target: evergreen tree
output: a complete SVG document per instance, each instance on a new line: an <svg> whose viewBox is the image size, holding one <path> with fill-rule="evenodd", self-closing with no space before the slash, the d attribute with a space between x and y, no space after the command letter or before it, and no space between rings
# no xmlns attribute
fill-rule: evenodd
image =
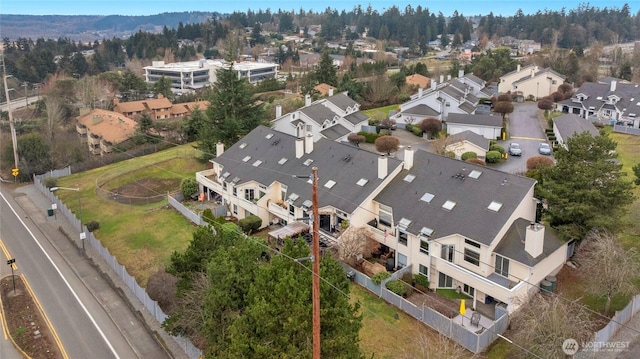
<svg viewBox="0 0 640 359"><path fill-rule="evenodd" d="M336 68L333 64L333 59L329 55L328 49L325 49L322 54L318 68L315 73L315 78L318 83L324 83L328 84L332 86L337 86L337 72Z"/></svg>
<svg viewBox="0 0 640 359"><path fill-rule="evenodd" d="M265 115L262 104L257 104L253 98L251 86L246 79L239 79L231 61L227 66L217 70L216 75L217 79L214 84L212 94L209 100L210 104L206 111L207 117L207 129L200 134L197 147L204 152L204 159L209 159L213 156L216 142L222 141L228 148L260 124L265 124L264 119Z"/></svg>

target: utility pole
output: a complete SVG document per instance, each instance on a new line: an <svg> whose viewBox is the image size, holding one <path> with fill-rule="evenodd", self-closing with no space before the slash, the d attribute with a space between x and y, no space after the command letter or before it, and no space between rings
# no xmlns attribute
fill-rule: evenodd
<svg viewBox="0 0 640 359"><path fill-rule="evenodd" d="M18 170L18 164L17 141L16 133L13 119L11 105L11 101L9 97L9 90L7 84L7 77L4 56L2 58L3 81L7 103L7 110L9 119L11 136L12 140L13 147L14 163L14 170ZM13 180L15 181L16 176Z"/></svg>
<svg viewBox="0 0 640 359"><path fill-rule="evenodd" d="M319 222L318 199L318 195L317 191L318 187L318 180L317 167L312 167L312 208L313 219L312 228L313 234L312 239L313 243L312 247L313 263L312 301L313 311L313 359L320 359L321 350L320 343L320 261L319 238Z"/></svg>

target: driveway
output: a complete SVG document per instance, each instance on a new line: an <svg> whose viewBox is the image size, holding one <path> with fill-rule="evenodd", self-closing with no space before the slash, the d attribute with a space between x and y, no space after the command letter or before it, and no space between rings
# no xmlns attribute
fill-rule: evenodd
<svg viewBox="0 0 640 359"><path fill-rule="evenodd" d="M510 143L513 142L519 143L522 149L522 156L509 156L507 160L500 164L491 166L491 167L508 173L517 174L524 174L526 171L526 162L529 157L538 156L538 143L547 141L544 131L545 121L541 116L536 103L525 102L527 103L514 103L514 112L510 114L507 120L507 132L508 136L506 141L496 141L507 150Z"/></svg>

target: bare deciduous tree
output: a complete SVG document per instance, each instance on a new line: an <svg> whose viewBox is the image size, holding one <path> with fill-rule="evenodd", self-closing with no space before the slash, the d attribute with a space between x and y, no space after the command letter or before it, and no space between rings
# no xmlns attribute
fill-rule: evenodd
<svg viewBox="0 0 640 359"><path fill-rule="evenodd" d="M170 314L175 306L176 300L175 293L176 295L176 288L177 278L174 276L168 273L163 269L160 269L150 276L147 283L146 290L149 295L149 297L158 302L163 311Z"/></svg>
<svg viewBox="0 0 640 359"><path fill-rule="evenodd" d="M352 133L348 135L348 140L349 142L354 144L359 147L359 144L365 142L366 139L365 136L357 134L358 133Z"/></svg>
<svg viewBox="0 0 640 359"><path fill-rule="evenodd" d="M411 347L410 350L404 349L402 354L400 354L399 359L453 359L472 358L473 354L466 350L464 348L445 336L434 331L436 333L421 333L415 340L416 345Z"/></svg>
<svg viewBox="0 0 640 359"><path fill-rule="evenodd" d="M520 307L519 311L514 314L511 323L511 328L516 332L514 340L520 346L526 348L539 357L546 358L565 358L562 347L563 341L570 338L580 342L586 341L593 333L595 323L580 303L569 301L558 296L549 296L537 294L528 302Z"/></svg>
<svg viewBox="0 0 640 359"><path fill-rule="evenodd" d="M177 301L177 307L181 308L180 315L171 317L169 321L165 321L164 325L171 333L185 335L189 337L196 346L202 345L207 341L201 333L205 332L205 324L207 320L204 303L208 292L211 285L204 273L198 273L193 276L191 288L180 295Z"/></svg>
<svg viewBox="0 0 640 359"><path fill-rule="evenodd" d="M382 136L376 139L374 144L377 151L386 153L387 155L391 155L392 152L396 152L399 148L399 140L397 137L386 135L387 136Z"/></svg>
<svg viewBox="0 0 640 359"><path fill-rule="evenodd" d="M366 227L349 227L340 237L339 255L341 260L353 266L356 262L359 256L364 256L364 251L367 239L373 237L373 235Z"/></svg>
<svg viewBox="0 0 640 359"><path fill-rule="evenodd" d="M587 236L579 247L575 257L576 262L580 265L580 274L585 280L587 291L597 295L606 295L605 314L609 311L612 296L618 294L624 294L628 295L638 292L632 281L638 277L640 259L635 248L624 249L616 235L605 231L593 230Z"/></svg>

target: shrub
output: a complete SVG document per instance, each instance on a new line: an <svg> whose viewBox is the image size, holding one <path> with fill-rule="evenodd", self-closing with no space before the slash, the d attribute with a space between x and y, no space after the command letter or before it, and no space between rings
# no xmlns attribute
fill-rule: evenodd
<svg viewBox="0 0 640 359"><path fill-rule="evenodd" d="M430 137L437 134L438 133L442 130L442 123L436 118L425 118L420 124L420 129L424 132L428 133Z"/></svg>
<svg viewBox="0 0 640 359"><path fill-rule="evenodd" d="M413 275L410 273L404 273L402 277L402 281L410 284L413 283Z"/></svg>
<svg viewBox="0 0 640 359"><path fill-rule="evenodd" d="M386 271L381 271L372 276L371 279L372 280L374 284L379 285L383 282L382 281L392 276L391 275L391 274Z"/></svg>
<svg viewBox="0 0 640 359"><path fill-rule="evenodd" d="M92 232L100 228L100 226L99 222L95 221L90 221L86 223L87 230L90 232Z"/></svg>
<svg viewBox="0 0 640 359"><path fill-rule="evenodd" d="M185 199L188 199L192 196L198 192L198 184L195 178L186 178L182 179L180 187L183 195Z"/></svg>
<svg viewBox="0 0 640 359"><path fill-rule="evenodd" d="M470 151L463 153L461 156L461 160L466 161L469 159L473 159L477 158L477 154L476 153L472 151Z"/></svg>
<svg viewBox="0 0 640 359"><path fill-rule="evenodd" d="M472 163L484 166L486 166L486 162L480 159L476 158L471 158L465 161L466 162Z"/></svg>
<svg viewBox="0 0 640 359"><path fill-rule="evenodd" d="M58 184L57 178L53 177L49 177L42 180L42 184L47 188L49 188L56 187Z"/></svg>
<svg viewBox="0 0 640 359"><path fill-rule="evenodd" d="M146 290L150 298L156 301L165 313L171 313L176 303L176 298L175 296L177 279L176 277L168 273L163 269L160 269L150 276L147 283Z"/></svg>
<svg viewBox="0 0 640 359"><path fill-rule="evenodd" d="M497 151L488 151L486 155L486 162L489 163L497 163L500 161L501 157L501 153Z"/></svg>
<svg viewBox="0 0 640 359"><path fill-rule="evenodd" d="M248 234L250 233L254 233L259 230L262 224L262 220L259 216L251 215L239 220L238 225L243 232Z"/></svg>
<svg viewBox="0 0 640 359"><path fill-rule="evenodd" d="M403 296L406 297L407 297L411 296L414 292L414 287L409 284L403 283L404 285L405 292Z"/></svg>
<svg viewBox="0 0 640 359"><path fill-rule="evenodd" d="M428 288L429 286L429 281L427 277L421 274L414 274L413 277L413 281L414 281L416 285L420 285L425 287Z"/></svg>
<svg viewBox="0 0 640 359"><path fill-rule="evenodd" d="M549 167L554 165L554 161L549 157L543 156L534 156L527 159L526 165L527 170L537 170L541 168L542 167Z"/></svg>
<svg viewBox="0 0 640 359"><path fill-rule="evenodd" d="M381 136L376 133L370 133L362 131L357 134L365 137L366 144L367 143L374 143L377 138Z"/></svg>
<svg viewBox="0 0 640 359"><path fill-rule="evenodd" d="M352 133L348 135L348 140L349 142L355 144L353 145L359 146L359 144L365 142L366 140L365 136L359 134L353 133Z"/></svg>
<svg viewBox="0 0 640 359"><path fill-rule="evenodd" d="M448 151L443 155L446 157L450 158L454 158L456 157L454 152L450 151Z"/></svg>
<svg viewBox="0 0 640 359"><path fill-rule="evenodd" d="M414 135L421 137L423 136L423 132L419 127L415 126L414 125L411 131Z"/></svg>
<svg viewBox="0 0 640 359"><path fill-rule="evenodd" d="M396 280L393 280L386 283L386 288L399 296L404 296L406 293L405 284L401 282Z"/></svg>
<svg viewBox="0 0 640 359"><path fill-rule="evenodd" d="M398 138L393 136L381 136L375 140L375 149L379 152L387 153L389 156L392 152L396 152L399 148L400 143Z"/></svg>
<svg viewBox="0 0 640 359"><path fill-rule="evenodd" d="M507 153L506 152L503 146L496 144L490 146L490 151L495 151L500 153L501 154Z"/></svg>

